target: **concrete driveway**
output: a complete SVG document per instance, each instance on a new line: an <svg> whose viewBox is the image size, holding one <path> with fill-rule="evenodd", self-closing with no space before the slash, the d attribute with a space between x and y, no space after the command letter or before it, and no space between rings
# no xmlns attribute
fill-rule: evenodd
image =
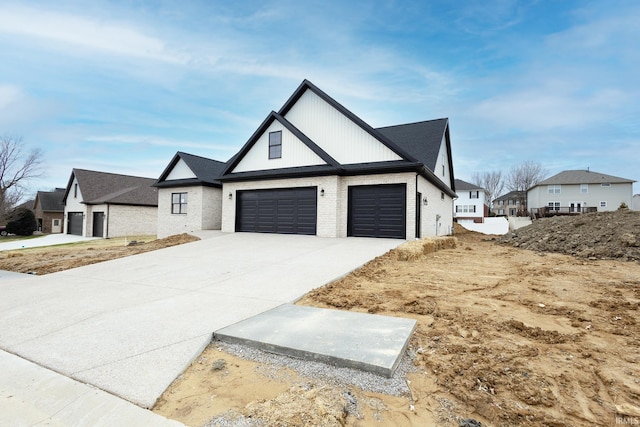
<svg viewBox="0 0 640 427"><path fill-rule="evenodd" d="M2 238L0 238L0 251L23 249L28 248L49 246L79 242L98 239L95 237L88 237L66 234L50 234L39 237L22 240L16 240L8 242L4 242Z"/></svg>
<svg viewBox="0 0 640 427"><path fill-rule="evenodd" d="M400 244L400 240L349 238L342 239L284 235L237 233L219 234L201 241L30 279L7 279L0 283L0 348L70 377L120 396L143 407L151 407L162 393L210 341L212 332L300 297L307 292L344 275L373 258Z"/></svg>

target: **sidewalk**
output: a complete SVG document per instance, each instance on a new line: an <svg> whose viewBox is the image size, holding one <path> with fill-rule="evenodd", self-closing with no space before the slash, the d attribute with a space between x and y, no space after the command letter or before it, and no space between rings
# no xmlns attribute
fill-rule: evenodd
<svg viewBox="0 0 640 427"><path fill-rule="evenodd" d="M41 367L17 356L0 350L0 421L0 425L5 426L106 427L117 426L184 427L182 423L162 417L106 392Z"/></svg>

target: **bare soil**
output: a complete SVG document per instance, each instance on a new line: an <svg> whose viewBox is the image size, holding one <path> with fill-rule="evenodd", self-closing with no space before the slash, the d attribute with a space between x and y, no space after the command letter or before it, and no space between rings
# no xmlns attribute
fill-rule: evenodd
<svg viewBox="0 0 640 427"><path fill-rule="evenodd" d="M419 323L408 348L418 371L407 375L410 392L401 397L365 392L353 386L339 386L321 379L304 377L292 371L246 360L223 352L214 343L184 372L160 399L154 411L192 426L203 425L216 417L212 425L233 425L219 422L224 419L264 421L264 425L294 426L305 425L332 426L422 425L456 426L480 422L485 426L605 426L640 421L640 327L637 320L640 303L640 263L584 258L539 250L533 251L495 243L496 239L456 228L455 248L448 244L422 243L422 249L413 242L379 257L340 280L311 292L297 304L413 318ZM592 239L595 233L587 224L574 228Z"/></svg>
<svg viewBox="0 0 640 427"><path fill-rule="evenodd" d="M0 270L42 275L132 255L199 240L199 238L185 233L168 237L163 239L157 239L153 236L137 236L125 238L100 239L83 242L54 246L30 248L0 252Z"/></svg>

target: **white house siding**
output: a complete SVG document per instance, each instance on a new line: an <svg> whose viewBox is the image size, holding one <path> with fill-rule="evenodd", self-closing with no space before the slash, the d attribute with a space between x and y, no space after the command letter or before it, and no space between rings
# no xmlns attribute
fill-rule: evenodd
<svg viewBox="0 0 640 427"><path fill-rule="evenodd" d="M418 191L422 193L421 212L421 238L453 234L453 198L446 194L422 177L418 175ZM426 196L426 206L424 201Z"/></svg>
<svg viewBox="0 0 640 427"><path fill-rule="evenodd" d="M485 204L487 203L487 199L485 191L481 189L474 190L457 190L458 199L455 200L454 211L454 218L460 218L471 219L484 217ZM475 212L468 212L458 211L458 206L475 206ZM478 198L471 198L469 194L478 191Z"/></svg>
<svg viewBox="0 0 640 427"><path fill-rule="evenodd" d="M314 93L308 89L287 113L284 117L341 164L403 160L399 156Z"/></svg>
<svg viewBox="0 0 640 427"><path fill-rule="evenodd" d="M77 181L74 176L74 179L70 187L70 190L65 203L64 215L63 224L63 233L68 234L68 212L81 212L85 213L85 218L83 221L83 236L85 236L86 225L86 205L80 202L83 200L79 186L78 185L77 194L74 191L77 185Z"/></svg>
<svg viewBox="0 0 640 427"><path fill-rule="evenodd" d="M261 136L233 170L233 172L238 172L275 169L282 168L303 166L320 165L327 163L315 153L280 123L275 120ZM269 159L269 132L282 131L282 157L277 159Z"/></svg>
<svg viewBox="0 0 640 427"><path fill-rule="evenodd" d="M434 173L438 178L450 188L452 188L452 182L449 167L451 161L448 157L446 145L446 136L443 136L440 147Z"/></svg>
<svg viewBox="0 0 640 427"><path fill-rule="evenodd" d="M106 211L108 227L105 224L105 233L106 237L115 237L139 235L156 235L158 219L157 207L118 205L109 205L108 210L108 214Z"/></svg>
<svg viewBox="0 0 640 427"><path fill-rule="evenodd" d="M613 211L619 208L623 201L627 206L631 206L632 200L632 183L611 183L609 187L604 187L600 184L588 184L588 189L586 193L581 193L581 184L566 184L560 185L560 194L549 194L547 185L537 186L527 192L527 201L529 209L533 209L548 206L548 202L560 202L560 207L569 207L571 203L575 204L580 203L582 207L597 207L598 211ZM606 207L601 207L600 202L606 202Z"/></svg>
<svg viewBox="0 0 640 427"><path fill-rule="evenodd" d="M188 179L196 178L196 176L186 163L181 158L172 169L171 171L165 179L165 180L169 180Z"/></svg>
<svg viewBox="0 0 640 427"><path fill-rule="evenodd" d="M158 238L162 238L172 235L210 229L217 230L221 229L222 190L218 188L199 186L189 186L185 187L160 188L158 194L157 227L157 232ZM171 198L172 193L187 192L187 214L171 214Z"/></svg>

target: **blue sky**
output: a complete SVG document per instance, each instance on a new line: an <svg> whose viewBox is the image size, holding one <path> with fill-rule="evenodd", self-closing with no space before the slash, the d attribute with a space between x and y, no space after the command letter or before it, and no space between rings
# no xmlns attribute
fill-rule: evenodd
<svg viewBox="0 0 640 427"><path fill-rule="evenodd" d="M278 110L305 77L374 127L446 117L450 119L455 177L469 181L474 172L502 170L529 160L541 163L551 175L566 169L587 169L640 181L640 1L520 1L498 0L458 1L145 1L7 1L0 2L0 133L21 136L26 147L42 147L46 153L45 176L29 185L31 191L66 185L73 167L152 177L158 177L177 150L225 161L244 144L271 110ZM640 193L640 184L634 184L634 193Z"/></svg>

